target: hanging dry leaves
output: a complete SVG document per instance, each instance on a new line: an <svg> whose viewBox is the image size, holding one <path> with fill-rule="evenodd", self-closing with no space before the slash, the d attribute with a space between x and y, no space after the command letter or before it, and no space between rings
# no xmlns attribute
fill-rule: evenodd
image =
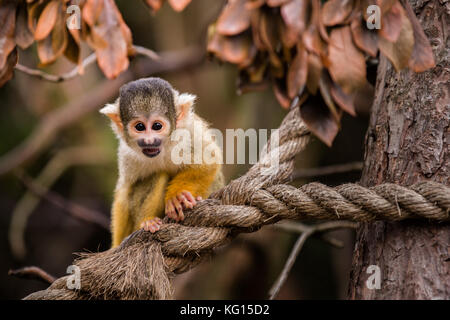
<svg viewBox="0 0 450 320"><path fill-rule="evenodd" d="M15 39L16 9L16 5L14 1L5 1L0 8L0 71L6 66L7 68L7 62L9 54L14 50L15 46Z"/></svg>
<svg viewBox="0 0 450 320"><path fill-rule="evenodd" d="M13 50L18 46L23 49L30 47L33 43L37 42L37 52L41 65L46 65L54 62L63 55L72 62L78 64L82 71L82 63L80 46L84 40L96 52L98 65L107 78L113 79L129 67L129 56L134 54L131 31L124 21L116 5L114 0L0 0L0 72L1 76L0 81L2 85L12 77L14 67L17 61L17 52ZM80 29L68 28L68 21L78 21L73 12L68 14L67 8L75 3L81 10ZM192 0L168 0L171 7L177 11L182 11ZM159 11L165 0L145 0L144 2L154 11ZM237 47L243 45L238 43Z"/></svg>
<svg viewBox="0 0 450 320"><path fill-rule="evenodd" d="M342 111L355 115L355 105L370 103L373 89L366 78L366 61L368 57L376 57L379 51L388 58L397 70L408 67L417 72L422 72L434 66L434 59L430 45L408 2L404 2L405 7L397 0L228 0L216 23L208 29L208 51L217 58L237 65L239 69L239 92L263 89L270 84L280 104L287 109L297 96L302 105L302 115L312 131L327 144L331 144L338 130ZM63 55L73 62L81 65L80 46L83 40L96 52L98 64L108 78L116 77L129 66L129 56L133 54L131 33L113 0L1 0L0 8L0 86L12 77L14 67L17 62L17 45L26 50L35 40L41 64L50 64ZM78 4L82 10L81 30L69 30L66 26L68 15L66 11L71 4ZM382 12L380 30L370 30L365 26L368 18L367 6L376 3ZM192 0L166 0L175 11L182 11ZM142 0L155 13L164 5L165 0Z"/></svg>
<svg viewBox="0 0 450 320"><path fill-rule="evenodd" d="M120 13L113 0L87 0L82 10L82 17L88 26L90 31L87 37L88 42L96 53L99 66L108 78L115 78L123 71L127 69L129 64L128 53L132 46L131 32L125 23Z"/></svg>
<svg viewBox="0 0 450 320"><path fill-rule="evenodd" d="M373 87L366 79L366 60L371 57L376 57L379 51L388 58L397 70L408 67L417 72L423 71L434 66L434 60L430 45L407 1L405 9L398 0L228 0L217 21L210 29L208 51L218 59L235 64L239 69L239 91L244 92L261 89L271 83L275 95L282 107L289 108L297 95L301 104L301 115L309 127L321 140L330 145L338 131L342 110L354 116L356 107L362 104L371 104ZM381 30L369 30L365 24L368 18L367 7L376 3L381 9Z"/></svg>
<svg viewBox="0 0 450 320"><path fill-rule="evenodd" d="M1 69L0 70L0 87L2 86L13 77L13 72L14 68L17 63L18 59L17 48L14 48L8 56L5 63L3 68Z"/></svg>

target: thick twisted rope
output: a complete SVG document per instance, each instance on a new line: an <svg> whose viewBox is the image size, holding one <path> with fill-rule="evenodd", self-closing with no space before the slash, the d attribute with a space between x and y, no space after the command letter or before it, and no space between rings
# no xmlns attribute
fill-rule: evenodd
<svg viewBox="0 0 450 320"><path fill-rule="evenodd" d="M212 253L214 249L227 243L240 232L252 232L267 224L272 224L282 219L298 219L332 220L341 219L359 221L416 219L420 218L438 222L449 221L450 203L450 187L434 182L420 182L408 188L393 184L383 184L368 189L356 184L346 184L331 188L319 183L310 183L298 188L282 184L288 181L293 170L295 155L304 149L308 142L310 133L300 118L298 108L289 112L279 129L279 145L275 145L275 139L269 143L261 154L260 161L249 170L247 174L233 181L224 188L186 213L185 220L181 223L170 223L166 217L165 223L159 232L153 234L140 230L131 235L118 247L104 252L92 254L83 254L75 263L81 269L81 289L76 291L67 289L66 283L67 277L59 278L46 290L31 294L27 299L163 299L171 296L169 275L187 271ZM271 167L271 160L279 158L279 167Z"/></svg>

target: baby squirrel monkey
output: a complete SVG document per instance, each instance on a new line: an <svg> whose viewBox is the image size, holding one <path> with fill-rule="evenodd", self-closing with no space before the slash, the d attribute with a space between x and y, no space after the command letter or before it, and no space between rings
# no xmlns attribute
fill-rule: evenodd
<svg viewBox="0 0 450 320"><path fill-rule="evenodd" d="M189 94L180 94L166 81L159 78L146 78L131 82L121 87L119 97L114 104L108 104L99 111L112 119L112 127L119 140L118 154L119 170L119 177L117 182L112 210L112 247L118 246L124 238L140 227L153 233L160 229L162 222L160 218L165 214L176 221L184 220L183 209L192 208L200 200L223 186L223 177L221 167L222 160L221 150L210 134L206 134L208 127L207 123L193 112L193 106L196 96ZM189 138L181 141L173 141L175 129L183 129L182 133L189 134ZM173 153L179 156L179 150L190 154L183 154L183 158L192 161L172 161ZM206 150L213 153L214 161L205 161L204 151ZM193 147L201 145L200 151Z"/></svg>

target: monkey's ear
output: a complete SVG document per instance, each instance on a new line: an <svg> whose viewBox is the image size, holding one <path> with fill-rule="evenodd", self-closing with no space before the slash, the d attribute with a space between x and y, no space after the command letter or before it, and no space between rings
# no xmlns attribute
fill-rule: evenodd
<svg viewBox="0 0 450 320"><path fill-rule="evenodd" d="M116 103L112 104L106 104L99 112L109 117L111 120L116 126L120 131L123 131L123 126L122 122L120 118L118 100Z"/></svg>
<svg viewBox="0 0 450 320"><path fill-rule="evenodd" d="M177 93L179 92L175 92L175 103L177 114L177 124L181 121L186 119L192 111L192 107L197 97L195 95L186 93L180 94Z"/></svg>

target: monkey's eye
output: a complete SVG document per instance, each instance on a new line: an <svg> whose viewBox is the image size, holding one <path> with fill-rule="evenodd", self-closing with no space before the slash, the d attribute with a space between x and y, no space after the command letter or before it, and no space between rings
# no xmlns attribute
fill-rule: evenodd
<svg viewBox="0 0 450 320"><path fill-rule="evenodd" d="M146 129L145 125L141 122L140 122L135 125L135 129L138 131L145 131Z"/></svg>
<svg viewBox="0 0 450 320"><path fill-rule="evenodd" d="M158 131L162 129L163 125L159 122L154 122L152 126L152 130Z"/></svg>

